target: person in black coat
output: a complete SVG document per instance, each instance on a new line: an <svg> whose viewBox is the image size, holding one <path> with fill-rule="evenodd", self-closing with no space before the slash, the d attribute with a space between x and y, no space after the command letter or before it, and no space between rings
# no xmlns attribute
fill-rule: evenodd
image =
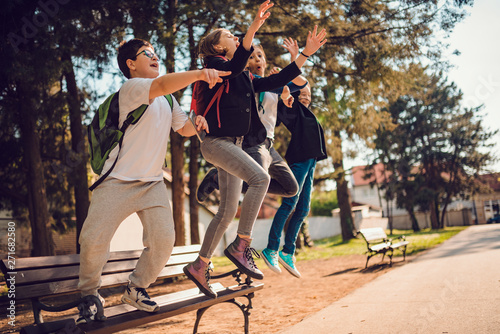
<svg viewBox="0 0 500 334"><path fill-rule="evenodd" d="M224 254L245 274L256 279L263 279L264 275L256 266L252 256L256 251L250 247L252 230L271 178L264 169L241 148L244 135L251 143L260 144L266 139L266 130L258 117L255 92L272 90L285 85L301 73L300 68L308 58L304 55L300 56L277 75L266 78L251 77L245 69L248 59L253 51L252 41L256 32L270 15L267 10L273 6L268 0L260 6L256 16L241 43L228 29L216 29L203 38L200 43L200 55L205 67L232 72L227 76L223 76L224 82L216 85L211 91L202 81L193 93L193 98L196 98L195 108L198 115L204 115L210 128L201 145L201 151L205 159L217 167L221 199L219 210L207 228L198 259L184 267L184 273L209 297L216 298L217 294L211 287L209 281L210 259L228 227L236 215L243 181L249 185L241 205L241 210L236 239L224 250ZM303 52L310 55L317 51L325 42L326 33L324 29L317 34L317 26L308 37L308 42Z"/></svg>
<svg viewBox="0 0 500 334"><path fill-rule="evenodd" d="M283 123L291 133L291 139L285 157L299 185L299 190L296 196L282 199L282 203L273 220L268 239L268 246L261 252L266 263L273 271L277 272L276 266L280 263L294 276L300 278L302 274L296 269L294 256L297 237L301 226L309 212L316 162L327 158L324 134L322 127L315 116L309 108L311 101L311 87L307 86L300 90L291 108L287 108L282 102L279 103L277 125ZM282 231L287 220L293 211L285 235L285 242L282 250L278 253Z"/></svg>

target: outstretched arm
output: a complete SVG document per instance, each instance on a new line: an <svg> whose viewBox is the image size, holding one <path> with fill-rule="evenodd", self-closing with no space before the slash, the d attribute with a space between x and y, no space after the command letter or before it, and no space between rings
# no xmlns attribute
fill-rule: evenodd
<svg viewBox="0 0 500 334"><path fill-rule="evenodd" d="M204 81L209 84L209 88L213 88L218 83L222 82L221 76L226 76L232 73L231 72L225 71L220 71L213 69L204 69L200 70L195 70L184 72L166 74L157 78L152 82L149 93L149 99L151 100L159 96L170 94L188 86L196 81Z"/></svg>

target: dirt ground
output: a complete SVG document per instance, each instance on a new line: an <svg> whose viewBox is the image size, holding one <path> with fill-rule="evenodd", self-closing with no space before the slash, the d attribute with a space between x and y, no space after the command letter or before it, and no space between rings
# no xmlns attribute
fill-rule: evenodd
<svg viewBox="0 0 500 334"><path fill-rule="evenodd" d="M300 261L296 265L302 275L302 279L297 279L284 270L281 274L275 274L264 265L260 266L265 276L263 281L265 285L263 290L257 291L253 300L253 308L250 318L250 333L276 333L284 328L294 325L309 315L318 311L350 293L350 292L392 269L411 261L411 257L407 257L406 262L401 262L402 258L397 257L392 267L388 266L388 259L380 263L380 255L370 260L370 267L364 269L366 259L365 255L351 255L318 260ZM199 333L209 334L243 333L243 315L239 308L230 303L222 303L209 308L203 317L199 329ZM196 315L194 311L182 315L122 332L120 333L139 333L158 334L162 333L177 334L192 333ZM21 327L33 323L29 305L20 306L16 315L16 330L10 329L4 316L0 320L0 333L14 333L19 331ZM184 281L151 287L147 290L151 296L173 291L196 287L189 279ZM102 295L106 298L106 305L120 304L121 292L116 290L112 291L103 291ZM226 285L235 285L233 278L224 278L221 282ZM50 317L45 313L45 320L49 321ZM219 274L223 272L216 269L214 274ZM246 304L246 299L239 300ZM229 267L221 269L233 269Z"/></svg>

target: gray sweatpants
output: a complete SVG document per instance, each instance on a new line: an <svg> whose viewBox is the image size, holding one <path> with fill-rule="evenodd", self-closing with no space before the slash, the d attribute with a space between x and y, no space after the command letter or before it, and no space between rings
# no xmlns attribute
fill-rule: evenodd
<svg viewBox="0 0 500 334"><path fill-rule="evenodd" d="M144 249L138 261L135 269L129 276L130 282L137 287L146 288L155 281L171 255L175 239L174 224L166 187L163 181L148 182L132 181L124 181L113 178L108 178L94 190L88 214L83 226L79 239L81 247L80 260L80 277L78 287L83 295L95 295L100 287L102 270L110 255L109 250L111 239L122 221L134 212L138 215L143 226L143 239Z"/></svg>

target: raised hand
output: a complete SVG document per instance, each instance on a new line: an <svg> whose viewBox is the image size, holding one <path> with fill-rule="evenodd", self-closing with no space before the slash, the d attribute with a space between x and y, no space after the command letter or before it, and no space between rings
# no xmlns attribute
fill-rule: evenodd
<svg viewBox="0 0 500 334"><path fill-rule="evenodd" d="M299 53L299 47L297 41L298 40L294 40L291 38L285 38L282 47L283 47L286 49L287 49L291 56L291 61L294 61L297 57Z"/></svg>
<svg viewBox="0 0 500 334"><path fill-rule="evenodd" d="M255 32L263 25L265 21L271 14L272 13L266 11L275 5L269 1L271 0L268 0L263 3L260 6L254 19L254 20L249 28L249 32L251 29L254 33Z"/></svg>
<svg viewBox="0 0 500 334"><path fill-rule="evenodd" d="M201 71L200 78L200 80L204 81L208 83L210 89L214 87L217 83L221 83L223 80L221 77L227 76L231 74L231 71L220 71L213 69L209 69L205 68L199 71Z"/></svg>
<svg viewBox="0 0 500 334"><path fill-rule="evenodd" d="M269 75L271 75L276 74L280 72L280 68L276 67L274 67L270 70Z"/></svg>
<svg viewBox="0 0 500 334"><path fill-rule="evenodd" d="M307 56L311 56L313 54L322 46L327 42L326 38L326 31L327 30L323 29L318 33L317 31L318 29L317 24L314 28L313 32L309 31L305 48L302 52L304 54Z"/></svg>
<svg viewBox="0 0 500 334"><path fill-rule="evenodd" d="M281 100L282 99L284 104L289 108L291 108L294 101L294 97L290 94L290 90L288 86L284 86L283 89L281 96Z"/></svg>

